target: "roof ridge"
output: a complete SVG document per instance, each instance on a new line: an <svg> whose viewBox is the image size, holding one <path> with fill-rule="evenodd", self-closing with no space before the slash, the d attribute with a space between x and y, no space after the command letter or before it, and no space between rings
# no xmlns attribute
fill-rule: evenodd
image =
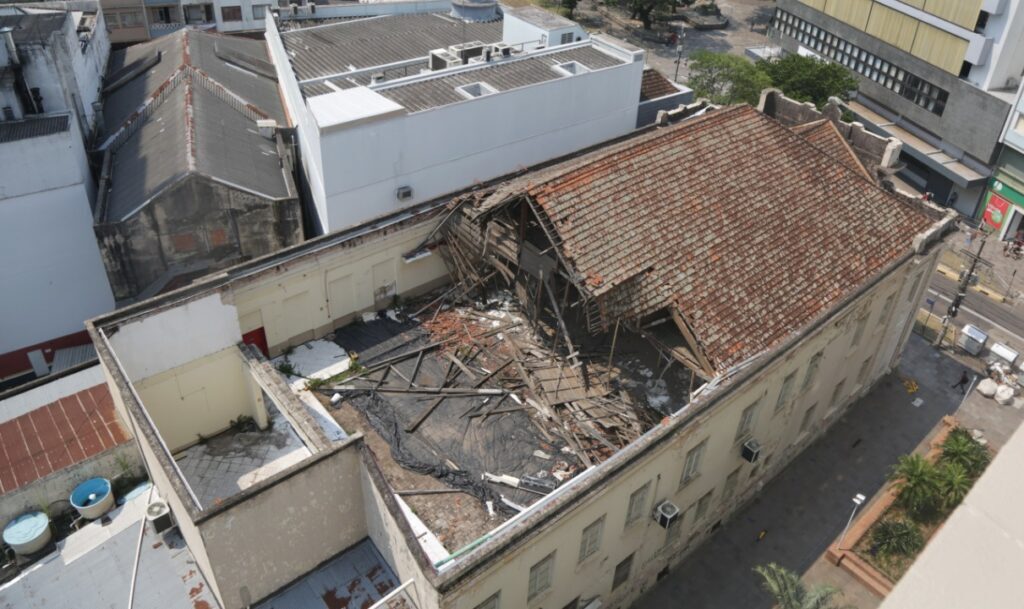
<svg viewBox="0 0 1024 609"><path fill-rule="evenodd" d="M135 112L128 116L117 130L113 133L99 146L98 150L110 149L114 152L121 147L156 110L166 102L170 95L186 78L189 66L181 64L171 76L158 86L154 93L147 97Z"/></svg>

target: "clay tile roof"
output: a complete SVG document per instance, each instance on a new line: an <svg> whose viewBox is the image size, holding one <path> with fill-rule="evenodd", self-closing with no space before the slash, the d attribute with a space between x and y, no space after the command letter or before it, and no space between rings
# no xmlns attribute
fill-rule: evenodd
<svg viewBox="0 0 1024 609"><path fill-rule="evenodd" d="M642 318L675 305L690 323L716 368L722 370L779 343L783 338L822 315L877 272L910 250L914 237L936 221L936 215L889 194L826 155L777 122L744 105L717 111L636 137L520 180L521 188L543 208L560 234L564 257L610 315Z"/></svg>
<svg viewBox="0 0 1024 609"><path fill-rule="evenodd" d="M646 68L643 73L641 88L640 101L642 102L678 93L679 91L671 82L656 70L651 68Z"/></svg>
<svg viewBox="0 0 1024 609"><path fill-rule="evenodd" d="M869 179L874 179L870 172L866 169L854 151L849 145L831 121L826 118L813 122L795 126L791 129L826 154L851 169L862 174Z"/></svg>
<svg viewBox="0 0 1024 609"><path fill-rule="evenodd" d="M102 452L129 441L129 437L119 423L107 385L101 384L64 397L0 424L0 444L4 448L0 453L0 492L6 494L57 471L81 462Z"/></svg>

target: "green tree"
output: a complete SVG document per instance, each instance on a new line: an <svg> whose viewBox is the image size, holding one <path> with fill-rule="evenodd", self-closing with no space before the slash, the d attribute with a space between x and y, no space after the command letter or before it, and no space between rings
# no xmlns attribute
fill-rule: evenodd
<svg viewBox="0 0 1024 609"><path fill-rule="evenodd" d="M574 12L578 4L578 0L561 0L560 5L565 11L565 16L570 19L574 19Z"/></svg>
<svg viewBox="0 0 1024 609"><path fill-rule="evenodd" d="M943 444L940 459L940 463L955 463L963 467L969 477L974 478L980 476L991 460L991 456L987 448L975 440L966 429L958 427L952 430Z"/></svg>
<svg viewBox="0 0 1024 609"><path fill-rule="evenodd" d="M811 101L819 108L823 107L830 96L837 96L844 100L849 98L849 94L857 89L858 80L842 65L796 54L790 54L774 61L762 61L757 64L758 69L768 76L773 86L782 90L788 97L804 102Z"/></svg>
<svg viewBox="0 0 1024 609"><path fill-rule="evenodd" d="M674 6L674 0L628 0L627 6L630 11L630 18L642 20L644 30L651 30L656 12L666 12Z"/></svg>
<svg viewBox="0 0 1024 609"><path fill-rule="evenodd" d="M918 454L911 454L900 457L897 463L890 472L889 478L893 483L898 492L897 502L916 518L925 519L933 515L935 511L941 504L938 473L936 467L930 462Z"/></svg>
<svg viewBox="0 0 1024 609"><path fill-rule="evenodd" d="M771 85L770 78L753 64L742 57L725 53L717 53L701 50L690 55L690 73L688 84L694 91L696 97L704 97L717 104L749 103L754 104L758 101L761 91Z"/></svg>
<svg viewBox="0 0 1024 609"><path fill-rule="evenodd" d="M904 519L888 519L880 522L873 528L871 538L872 543L882 555L887 557L900 556L912 556L919 552L924 545L924 540L920 530L916 524Z"/></svg>
<svg viewBox="0 0 1024 609"><path fill-rule="evenodd" d="M938 481L941 497L942 506L947 510L951 510L958 506L966 496L973 485L974 480L965 467L957 462L943 462L938 469Z"/></svg>
<svg viewBox="0 0 1024 609"><path fill-rule="evenodd" d="M761 576L763 587L774 599L778 609L843 609L835 604L837 597L841 595L841 591L830 586L819 586L809 589L803 584L797 574L775 563L755 567L754 571Z"/></svg>

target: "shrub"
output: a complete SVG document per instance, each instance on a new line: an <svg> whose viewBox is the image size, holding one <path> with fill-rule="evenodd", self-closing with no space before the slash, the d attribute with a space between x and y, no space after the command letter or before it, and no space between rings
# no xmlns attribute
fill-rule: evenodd
<svg viewBox="0 0 1024 609"><path fill-rule="evenodd" d="M942 506L947 510L951 510L961 503L973 485L974 479L962 465L955 462L949 461L940 464L938 471L938 480Z"/></svg>
<svg viewBox="0 0 1024 609"><path fill-rule="evenodd" d="M933 516L942 503L939 485L939 477L937 469L933 464L917 453L901 457L890 473L889 478L898 492L897 503L907 510L913 517L919 520L927 519Z"/></svg>
<svg viewBox="0 0 1024 609"><path fill-rule="evenodd" d="M902 556L907 557L915 555L924 545L924 539L920 530L916 524L904 519L888 519L880 522L873 528L871 538L873 546L882 556L889 557Z"/></svg>
<svg viewBox="0 0 1024 609"><path fill-rule="evenodd" d="M974 439L966 429L958 427L952 430L943 444L939 463L953 463L962 467L970 478L974 479L980 476L991 460L991 456L987 448Z"/></svg>

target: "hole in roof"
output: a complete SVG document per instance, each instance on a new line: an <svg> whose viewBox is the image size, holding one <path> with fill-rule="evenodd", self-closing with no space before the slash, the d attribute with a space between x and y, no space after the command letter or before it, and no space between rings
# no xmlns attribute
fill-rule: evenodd
<svg viewBox="0 0 1024 609"><path fill-rule="evenodd" d="M455 90L468 99L473 99L492 94L497 93L496 89L490 85L484 82L476 82L456 87Z"/></svg>
<svg viewBox="0 0 1024 609"><path fill-rule="evenodd" d="M580 62L574 61L570 61L554 65L553 68L555 71L568 76L576 75L586 73L592 70Z"/></svg>

